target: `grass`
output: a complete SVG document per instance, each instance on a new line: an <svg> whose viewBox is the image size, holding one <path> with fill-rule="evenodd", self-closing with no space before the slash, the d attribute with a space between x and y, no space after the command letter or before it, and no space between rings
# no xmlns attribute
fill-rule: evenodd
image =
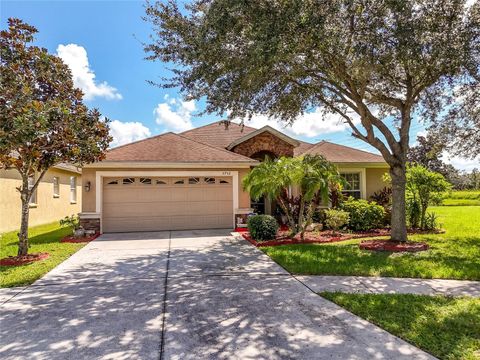
<svg viewBox="0 0 480 360"><path fill-rule="evenodd" d="M442 205L447 206L480 206L480 190L471 190L469 191L453 191L449 193L445 196L443 200Z"/></svg>
<svg viewBox="0 0 480 360"><path fill-rule="evenodd" d="M433 296L402 294L389 295L364 294L321 293L320 295L334 302L355 314L377 325L441 359L451 360L456 359L469 360L480 359L480 299L470 298L456 298L441 296Z"/></svg>
<svg viewBox="0 0 480 360"><path fill-rule="evenodd" d="M20 266L0 266L0 287L10 287L27 285L32 283L84 246L86 244L60 243L59 240L70 233L72 229L66 228L61 228L58 223L55 223L33 227L29 229L30 243L29 253L48 252L51 256L46 260ZM5 233L0 235L0 258L17 255L18 244L17 231Z"/></svg>
<svg viewBox="0 0 480 360"><path fill-rule="evenodd" d="M410 236L411 240L424 241L430 245L430 250L417 253L404 253L372 252L358 249L358 243L362 240L353 240L339 243L321 244L290 245L261 248L278 263L292 273L299 274L307 274L376 276L426 278L464 279L480 280L480 207L472 206L444 207L433 207L428 210L437 213L440 222L447 233L434 235L420 235Z"/></svg>

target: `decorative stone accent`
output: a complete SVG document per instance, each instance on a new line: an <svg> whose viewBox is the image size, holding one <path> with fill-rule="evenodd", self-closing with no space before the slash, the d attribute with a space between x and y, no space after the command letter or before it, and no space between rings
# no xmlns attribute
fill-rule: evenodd
<svg viewBox="0 0 480 360"><path fill-rule="evenodd" d="M264 132L260 134L239 144L232 149L233 152L249 157L257 153L264 152L271 152L277 157L285 156L286 157L293 157L294 153L294 146L268 132Z"/></svg>
<svg viewBox="0 0 480 360"><path fill-rule="evenodd" d="M99 233L100 231L100 219L98 218L80 218L80 226L86 231L94 231L95 233Z"/></svg>
<svg viewBox="0 0 480 360"><path fill-rule="evenodd" d="M236 214L235 217L235 226L236 228L241 227L245 227L247 226L247 222L248 214Z"/></svg>

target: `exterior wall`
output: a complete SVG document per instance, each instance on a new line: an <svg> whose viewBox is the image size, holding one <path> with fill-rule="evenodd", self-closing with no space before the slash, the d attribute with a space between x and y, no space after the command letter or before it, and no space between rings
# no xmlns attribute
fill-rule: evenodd
<svg viewBox="0 0 480 360"><path fill-rule="evenodd" d="M232 151L245 156L250 157L256 153L263 151L267 151L272 153L279 157L283 156L288 157L294 157L294 146L279 138L267 132L264 132L256 136L241 143L233 148Z"/></svg>
<svg viewBox="0 0 480 360"><path fill-rule="evenodd" d="M385 173L388 172L388 168L366 168L366 195L368 199L376 192L384 188L387 184L383 182L382 178Z"/></svg>
<svg viewBox="0 0 480 360"><path fill-rule="evenodd" d="M81 210L82 189L81 180L81 174L71 172L52 168L45 175L37 189L37 204L30 207L29 224L31 226L39 225L56 221L66 216L79 213ZM16 170L0 170L0 233L8 231L18 230L20 225L21 202L19 193L15 188L21 186L21 180L20 176ZM77 176L77 203L71 203L70 201L70 176ZM54 197L53 192L53 177L59 177L59 197Z"/></svg>

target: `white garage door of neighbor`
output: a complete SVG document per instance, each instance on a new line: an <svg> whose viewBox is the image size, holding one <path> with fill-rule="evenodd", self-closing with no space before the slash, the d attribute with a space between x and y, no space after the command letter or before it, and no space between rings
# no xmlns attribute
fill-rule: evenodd
<svg viewBox="0 0 480 360"><path fill-rule="evenodd" d="M110 232L180 230L222 228L233 228L233 200L232 181L231 177L116 177L103 179L103 232Z"/></svg>

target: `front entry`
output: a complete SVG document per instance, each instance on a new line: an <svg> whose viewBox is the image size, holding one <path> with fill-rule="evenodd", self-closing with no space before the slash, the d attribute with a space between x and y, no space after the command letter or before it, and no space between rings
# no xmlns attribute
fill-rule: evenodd
<svg viewBox="0 0 480 360"><path fill-rule="evenodd" d="M146 177L125 177L103 178L103 232L123 232L202 229L233 228L233 200L232 181L231 177Z"/></svg>

